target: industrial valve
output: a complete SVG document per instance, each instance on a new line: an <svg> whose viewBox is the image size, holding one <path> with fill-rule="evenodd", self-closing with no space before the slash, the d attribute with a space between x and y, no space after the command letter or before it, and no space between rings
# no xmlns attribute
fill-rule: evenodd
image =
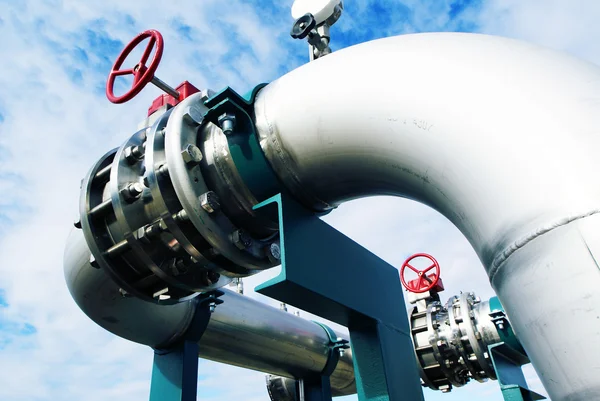
<svg viewBox="0 0 600 401"><path fill-rule="evenodd" d="M109 101L117 104L126 102L132 99L149 83L152 83L172 96L179 98L180 94L161 80L156 77L155 74L163 54L164 42L161 34L155 30L147 30L136 36L123 50L117 58L109 74L106 86L106 94ZM140 60L134 67L126 69L120 69L127 58L138 45L142 43L145 39L149 39L145 49ZM124 94L118 97L114 93L114 84L118 76L134 75L132 87ZM146 64L155 47L156 48L152 60L148 67Z"/></svg>
<svg viewBox="0 0 600 401"><path fill-rule="evenodd" d="M167 92L154 101L149 111L153 118L121 146L108 152L96 163L82 182L80 220L75 226L82 229L92 253L92 266L105 269L120 287L122 296L132 295L151 302L168 304L184 301L201 293L224 286L234 278L247 276L279 264L278 222L251 209L258 202L246 186L229 152L228 140L224 131L231 137L253 125L246 111L237 110L237 123L221 118L220 107L227 103L209 90L200 91L186 81L175 90L154 76L163 52L163 39L159 32L150 29L135 37L119 55L108 77L106 95L111 102L120 103L130 100L150 82ZM122 64L131 52L146 39L149 39L140 61L132 68L122 70ZM133 86L124 95L114 95L115 78L128 74L134 75ZM228 92L224 97L244 103L242 98ZM154 48L155 52L150 64L146 66Z"/></svg>
<svg viewBox="0 0 600 401"><path fill-rule="evenodd" d="M423 253L417 253L408 258L403 264L400 271L401 282L405 288L413 293L423 293L434 289L438 292L442 291L444 286L438 285L440 278L440 266L433 256ZM416 259L428 259L432 264L422 270L418 269L409 263ZM407 272L407 267L408 268L417 274L417 278L408 282L406 278ZM433 273L427 273L433 270Z"/></svg>
<svg viewBox="0 0 600 401"><path fill-rule="evenodd" d="M465 292L450 298L445 304L440 301L439 292L444 290L441 280L439 264L431 255L420 253L408 258L403 264L401 270L401 281L408 292L408 301L415 305L409 316L416 358L423 386L449 393L452 388L465 385L472 379L481 382L491 379L498 379L488 347L502 342L506 343L525 354L514 334L504 311L498 299L494 297L488 301L483 301L472 292ZM417 259L428 259L428 267L419 270L410 263ZM405 277L407 269L417 274L418 278L408 281Z"/></svg>

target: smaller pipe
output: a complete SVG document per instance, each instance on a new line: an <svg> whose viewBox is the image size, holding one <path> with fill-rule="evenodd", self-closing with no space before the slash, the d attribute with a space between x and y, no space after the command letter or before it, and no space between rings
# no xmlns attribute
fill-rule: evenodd
<svg viewBox="0 0 600 401"><path fill-rule="evenodd" d="M154 76L150 82L159 88L176 99L179 100L180 96L180 93L160 79L155 76Z"/></svg>
<svg viewBox="0 0 600 401"><path fill-rule="evenodd" d="M327 364L330 351L330 339L327 331L314 322L304 319L223 288L224 294L220 299L225 302L217 306L199 343L199 357L289 378L299 379L321 373ZM189 329L195 313L197 303L192 300L172 305L159 305L124 294L103 269L92 268L89 263L91 254L81 229L73 229L67 243L64 266L67 285L75 301L85 314L102 327L120 337L156 348L167 347L182 338ZM333 396L349 395L356 392L352 356L350 348L340 358L330 378ZM337 337L348 337L337 333Z"/></svg>

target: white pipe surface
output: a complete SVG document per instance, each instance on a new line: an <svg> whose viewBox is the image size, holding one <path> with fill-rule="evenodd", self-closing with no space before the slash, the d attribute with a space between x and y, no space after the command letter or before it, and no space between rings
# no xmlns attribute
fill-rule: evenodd
<svg viewBox="0 0 600 401"><path fill-rule="evenodd" d="M600 400L600 348L596 343L600 333L600 272L596 260L600 255L600 187L595 180L600 168L600 68L556 52L509 39L473 34L442 33L399 36L375 41L344 49L296 69L261 90L255 106L257 128L265 154L282 181L303 203L320 210L358 197L385 194L411 198L433 207L454 223L474 247L544 385L553 401Z"/></svg>

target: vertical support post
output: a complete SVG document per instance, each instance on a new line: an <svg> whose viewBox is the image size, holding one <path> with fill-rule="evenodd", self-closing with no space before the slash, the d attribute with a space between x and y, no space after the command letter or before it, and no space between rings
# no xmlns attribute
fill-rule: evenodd
<svg viewBox="0 0 600 401"><path fill-rule="evenodd" d="M500 387L505 401L536 401L545 399L545 397L537 393L530 390L527 385L521 366L530 362L527 355L503 342L492 344L488 348Z"/></svg>
<svg viewBox="0 0 600 401"><path fill-rule="evenodd" d="M193 300L196 306L194 315L186 331L178 342L164 349L155 349L149 401L197 401L197 388L199 341L208 325L212 311L215 307L224 301L217 299L224 294L220 289L200 295Z"/></svg>
<svg viewBox="0 0 600 401"><path fill-rule="evenodd" d="M199 348L197 343L188 340L168 350L155 350L150 393L150 401L196 401L197 393L198 357Z"/></svg>
<svg viewBox="0 0 600 401"><path fill-rule="evenodd" d="M296 383L297 387L298 401L331 401L332 399L330 381L328 376L319 375L321 376L298 380Z"/></svg>
<svg viewBox="0 0 600 401"><path fill-rule="evenodd" d="M257 287L257 292L348 327L350 334L358 396L360 401L423 401L423 395L418 374L407 314L397 270L336 230L305 209L288 196L279 194L257 205L255 209L269 206L278 206L282 270L279 276Z"/></svg>

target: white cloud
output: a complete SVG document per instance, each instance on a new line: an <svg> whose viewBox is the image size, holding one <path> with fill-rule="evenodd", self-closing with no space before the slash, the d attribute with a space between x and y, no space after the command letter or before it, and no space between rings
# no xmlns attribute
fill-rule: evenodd
<svg viewBox="0 0 600 401"><path fill-rule="evenodd" d="M105 101L102 89L107 71L119 48L141 30L153 27L163 32L167 48L157 75L174 85L187 78L198 86L219 89L227 84L242 92L298 65L306 53L304 44L287 38L291 22L286 2L280 2L275 8L234 0L225 8L221 1L179 1L176 7L165 1L0 1L0 54L4 55L0 73L0 154L0 285L8 308L0 305L1 321L34 325L36 332L27 336L15 334L0 325L0 347L4 338L11 342L0 351L0 370L11 373L0 378L0 400L127 400L148 398L152 350L110 335L85 317L73 302L65 286L62 271L62 255L65 239L78 206L79 181L97 158L132 134L158 90L149 88L126 106L114 106ZM473 250L457 229L435 211L410 201L382 197L349 202L324 219L393 265L399 266L408 255L421 250L433 254L441 262L447 297L461 290L474 290L484 299L494 294ZM569 52L600 64L600 46L595 39L600 35L600 3L592 0L552 1L495 0L465 11L459 22L479 27L479 31L524 39ZM428 30L460 29L460 25L449 17L450 2L379 2L392 15L389 19L371 11L374 2L346 1L346 13L333 30L334 49L352 42L398 33ZM200 385L223 391L217 399L267 400L262 374L202 361ZM483 385L470 385L449 395L427 392L427 400L480 399L482 394L499 399L496 381ZM526 374L537 391L541 385L529 368ZM247 280L247 289L275 272ZM189 27L189 40L182 32Z"/></svg>

